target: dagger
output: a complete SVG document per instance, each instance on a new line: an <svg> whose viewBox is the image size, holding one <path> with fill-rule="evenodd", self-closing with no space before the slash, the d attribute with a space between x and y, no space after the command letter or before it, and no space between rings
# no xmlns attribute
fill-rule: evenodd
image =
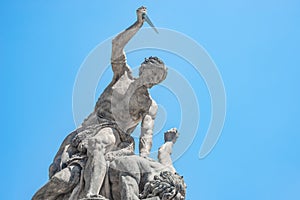
<svg viewBox="0 0 300 200"><path fill-rule="evenodd" d="M157 34L159 33L155 26L154 25L151 21L147 14L145 12L143 15L143 19L152 27Z"/></svg>

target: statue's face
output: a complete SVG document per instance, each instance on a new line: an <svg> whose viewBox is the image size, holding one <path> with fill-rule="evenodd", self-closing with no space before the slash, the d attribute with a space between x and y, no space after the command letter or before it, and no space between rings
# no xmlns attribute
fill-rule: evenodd
<svg viewBox="0 0 300 200"><path fill-rule="evenodd" d="M142 64L141 68L140 69L139 77L142 81L142 84L148 88L152 88L151 87L160 83L166 78L167 70L163 68L159 67L151 66L144 66L147 64Z"/></svg>

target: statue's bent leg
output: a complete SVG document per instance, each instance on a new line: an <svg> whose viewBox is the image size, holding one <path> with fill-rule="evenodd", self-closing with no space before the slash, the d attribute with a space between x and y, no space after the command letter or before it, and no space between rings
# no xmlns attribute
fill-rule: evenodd
<svg viewBox="0 0 300 200"><path fill-rule="evenodd" d="M40 199L54 200L59 196L63 194L65 194L69 192L79 183L80 177L81 167L77 166L78 165L74 165L66 168L58 172L54 175L52 177L41 189L39 189L33 197L32 200L42 200Z"/></svg>
<svg viewBox="0 0 300 200"><path fill-rule="evenodd" d="M133 177L129 175L121 175L120 179L121 181L120 185L121 187L121 200L139 200L139 196L138 198L139 192L139 187L136 179Z"/></svg>
<svg viewBox="0 0 300 200"><path fill-rule="evenodd" d="M88 159L84 170L85 190L87 194L86 197L91 197L99 195L100 190L104 179L106 174L106 166L105 153L113 148L116 142L116 138L114 134L114 130L111 128L103 128L93 137L87 139L86 145Z"/></svg>

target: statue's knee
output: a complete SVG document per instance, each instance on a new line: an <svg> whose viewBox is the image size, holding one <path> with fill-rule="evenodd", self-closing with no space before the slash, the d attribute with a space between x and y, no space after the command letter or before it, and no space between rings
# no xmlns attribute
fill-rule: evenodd
<svg viewBox="0 0 300 200"><path fill-rule="evenodd" d="M115 144L116 143L116 139L114 135L113 130L110 128L103 128L105 129L101 129L98 134L93 137L88 139L87 144L87 150L90 152L98 151L105 152L107 148Z"/></svg>
<svg viewBox="0 0 300 200"><path fill-rule="evenodd" d="M139 196L138 198L139 192L139 187L137 182L135 178L131 176L125 175L127 176L121 176L121 200L129 200L127 199L135 200L139 200Z"/></svg>
<svg viewBox="0 0 300 200"><path fill-rule="evenodd" d="M89 139L87 144L88 144L86 148L89 153L93 155L96 153L100 153L103 152L104 154L106 146L106 144L100 139L102 138L92 138L90 139Z"/></svg>
<svg viewBox="0 0 300 200"><path fill-rule="evenodd" d="M55 174L50 180L51 182L51 180L55 182L59 182L61 186L62 185L65 185L69 187L78 183L80 178L81 169L79 166L75 165L74 166L70 166Z"/></svg>

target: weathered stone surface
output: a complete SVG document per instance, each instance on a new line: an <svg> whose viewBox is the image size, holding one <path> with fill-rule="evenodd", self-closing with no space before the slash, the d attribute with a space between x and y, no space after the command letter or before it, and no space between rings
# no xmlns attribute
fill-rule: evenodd
<svg viewBox="0 0 300 200"><path fill-rule="evenodd" d="M79 200L110 200L104 197L91 197L89 198L83 198Z"/></svg>
<svg viewBox="0 0 300 200"><path fill-rule="evenodd" d="M108 172L112 190L112 199L142 199L157 196L164 197L164 199L170 199L176 194L178 194L177 197L185 197L185 190L186 186L182 177L177 174L173 172L173 167L164 165L154 160L148 158L144 158L136 155L126 156L115 159L111 164Z"/></svg>
<svg viewBox="0 0 300 200"><path fill-rule="evenodd" d="M146 8L142 7L137 10L137 20L134 24L114 38L112 44L112 50L111 63L114 74L112 81L103 92L97 102L94 110L85 120L81 126L67 136L60 147L49 169L49 181L33 196L32 200L104 200L108 199L115 200L162 199L166 200L170 199L179 200L185 198L185 184L182 177L178 175L172 164L171 155L173 146L178 136L177 129L171 129L165 133L165 142L159 149L158 161L148 158L152 145L152 137L155 117L157 110L157 105L148 92L151 87L160 83L166 78L167 70L163 62L154 56L144 60L140 68L139 78L132 77L130 69L126 62L124 47L140 28L143 24ZM135 143L130 135L139 123L141 123L141 132L139 146L139 156L134 154Z"/></svg>
<svg viewBox="0 0 300 200"><path fill-rule="evenodd" d="M160 198L158 197L150 197L152 198L142 199L145 200L160 200Z"/></svg>

